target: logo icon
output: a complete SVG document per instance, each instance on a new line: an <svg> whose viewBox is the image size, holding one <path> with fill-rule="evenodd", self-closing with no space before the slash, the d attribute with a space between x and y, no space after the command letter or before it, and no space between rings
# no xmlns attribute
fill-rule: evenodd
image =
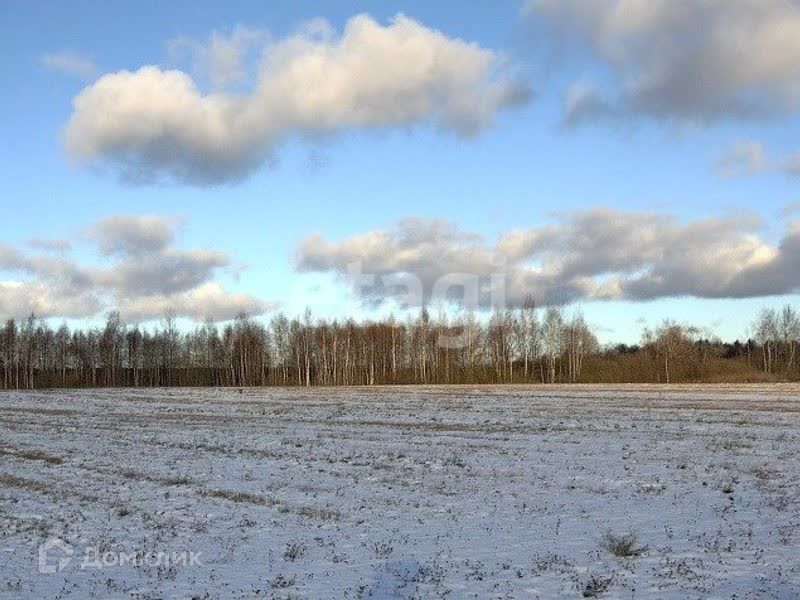
<svg viewBox="0 0 800 600"><path fill-rule="evenodd" d="M63 570L70 562L74 551L68 543L59 538L51 538L39 546L38 553L39 564L38 569L41 574L54 574Z"/></svg>

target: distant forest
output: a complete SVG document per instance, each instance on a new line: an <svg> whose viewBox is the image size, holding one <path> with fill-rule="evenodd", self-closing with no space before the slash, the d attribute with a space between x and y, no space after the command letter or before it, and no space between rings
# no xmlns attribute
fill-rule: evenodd
<svg viewBox="0 0 800 600"><path fill-rule="evenodd" d="M800 318L790 306L781 311L763 310L753 323L751 340L726 344L697 328L668 321L643 332L641 344L602 347L579 311L569 315L554 306L541 311L529 303L522 308L496 311L485 320L470 312L454 319L442 315L433 319L425 309L413 318L362 322L313 319L309 311L301 318L273 317L267 326L245 315L221 327L209 321L189 332L180 332L173 317L168 316L153 330L125 324L117 313L110 313L104 328L71 331L65 324L55 330L34 315L21 322L9 320L0 329L0 388L25 389L68 387L275 386L335 386L404 384L603 383L640 383L800 381L796 352L800 337Z"/></svg>

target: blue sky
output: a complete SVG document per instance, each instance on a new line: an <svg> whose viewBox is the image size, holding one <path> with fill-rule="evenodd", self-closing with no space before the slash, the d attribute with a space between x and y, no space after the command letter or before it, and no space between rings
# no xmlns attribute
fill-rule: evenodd
<svg viewBox="0 0 800 600"><path fill-rule="evenodd" d="M754 235L763 246L775 248L791 228L792 212L784 209L799 199L798 180L787 166L797 148L798 114L793 100L784 101L784 86L800 85L800 71L789 66L759 89L758 76L702 105L670 106L665 115L633 98L618 101L612 118L590 117L577 127L563 127L569 86L589 82L599 97L612 100L626 93L626 82L669 60L613 60L603 53L605 39L583 30L576 14L544 5L525 11L526 2L477 2L291 2L171 3L8 2L2 7L4 95L0 96L0 116L5 142L2 147L3 244L27 255L53 255L30 247L30 239L70 239L71 249L54 254L83 269L113 269L131 258L98 251L98 221L117 215L179 217L169 248L214 250L226 254L226 266L208 268L195 284L214 282L232 294L246 294L294 315L309 305L317 315L371 314L341 279L341 264L298 272L298 250L312 233L321 236L333 251L337 243L375 231L389 231L403 218L448 219L457 230L482 235L482 248L491 247L506 232L561 223L567 232L572 214L598 210L669 216L679 227L703 219L756 216L762 223L734 236ZM132 184L119 179L120 159L105 147L96 151L101 160L79 161L64 146L64 131L74 113L73 99L107 75L148 65L179 69L194 79L201 93L212 93L194 57L170 52L170 40L191 40L197 54L214 31L225 37L238 26L264 34L264 46L284 40L310 19L325 18L334 29L333 45L350 17L367 12L380 27L388 27L399 11L427 30L477 45L506 61L512 80L532 93L529 102L497 106L490 121L469 137L442 129L424 115L401 124L364 127L349 122L325 131L291 130L272 148L273 157L241 177L202 186L167 176L156 182ZM761 306L797 302L796 282L727 296L725 284L708 292L663 294L651 301L625 294L601 299L593 293L577 301L604 341L636 341L644 321L652 325L665 316L711 327L723 338L741 337ZM41 301L50 318L76 317L93 323L126 294L138 293L127 284L98 291L105 299L95 315L60 309L55 301ZM52 290L54 274L8 264L0 280L31 281ZM717 162L743 141L759 147L766 158L733 156L740 177L720 172ZM257 81L259 45L244 62L246 77L232 93L248 94ZM767 25L779 18L800 31L788 5L778 2L760 16ZM767 97L764 111L742 117L733 101L754 95ZM91 73L49 63L45 56L80 57ZM544 256L528 256L535 265L557 263L561 245ZM19 295L0 304L9 317L21 304ZM571 34L556 29L555 20L575 27ZM647 260L626 275L652 268ZM594 274L599 282L610 276L603 268ZM172 288L161 296L192 291ZM378 272L391 271L383 262Z"/></svg>

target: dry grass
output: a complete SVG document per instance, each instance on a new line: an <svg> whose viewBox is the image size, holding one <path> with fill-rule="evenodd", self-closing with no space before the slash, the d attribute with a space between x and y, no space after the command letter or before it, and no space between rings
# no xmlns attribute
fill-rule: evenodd
<svg viewBox="0 0 800 600"><path fill-rule="evenodd" d="M620 535L615 534L609 529L604 535L601 541L602 547L615 556L622 558L632 558L640 556L647 551L648 546L638 546L638 534L634 531L629 531L628 533Z"/></svg>
<svg viewBox="0 0 800 600"><path fill-rule="evenodd" d="M275 508L281 514L295 514L302 517L323 520L340 520L342 515L339 511L325 507L293 506L271 497L260 494L238 490L216 489L201 489L197 492L204 497L216 498L238 503L244 503Z"/></svg>
<svg viewBox="0 0 800 600"><path fill-rule="evenodd" d="M244 491L238 491L222 489L213 489L211 490L202 490L200 495L213 498L218 498L239 503L245 503L269 506L279 506L280 502L272 498L258 494Z"/></svg>
<svg viewBox="0 0 800 600"><path fill-rule="evenodd" d="M2 474L0 477L0 486L21 489L43 493L47 493L50 491L50 487L40 481L9 475Z"/></svg>
<svg viewBox="0 0 800 600"><path fill-rule="evenodd" d="M305 545L301 543L297 542L292 542L287 544L283 555L284 559L290 562L293 562L298 559L305 555L306 549Z"/></svg>
<svg viewBox="0 0 800 600"><path fill-rule="evenodd" d="M63 464L64 459L58 456L50 454L38 449L26 450L19 450L6 447L7 448L0 448L0 455L4 455L26 460L42 461L51 465L58 465Z"/></svg>
<svg viewBox="0 0 800 600"><path fill-rule="evenodd" d="M148 473L127 468L117 469L117 473L126 479L141 481L148 481L162 485L172 486L189 485L196 484L197 482L185 475L174 475L166 476Z"/></svg>
<svg viewBox="0 0 800 600"><path fill-rule="evenodd" d="M607 590L613 579L598 576L596 575L592 575L586 584L582 592L582 596L586 598L592 598L600 596Z"/></svg>

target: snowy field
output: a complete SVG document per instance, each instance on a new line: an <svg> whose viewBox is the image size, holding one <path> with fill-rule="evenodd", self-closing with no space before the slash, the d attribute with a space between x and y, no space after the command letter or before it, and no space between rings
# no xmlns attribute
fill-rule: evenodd
<svg viewBox="0 0 800 600"><path fill-rule="evenodd" d="M560 598L800 598L800 444L800 387L458 387L333 390L151 390L0 393L0 598Z"/></svg>

